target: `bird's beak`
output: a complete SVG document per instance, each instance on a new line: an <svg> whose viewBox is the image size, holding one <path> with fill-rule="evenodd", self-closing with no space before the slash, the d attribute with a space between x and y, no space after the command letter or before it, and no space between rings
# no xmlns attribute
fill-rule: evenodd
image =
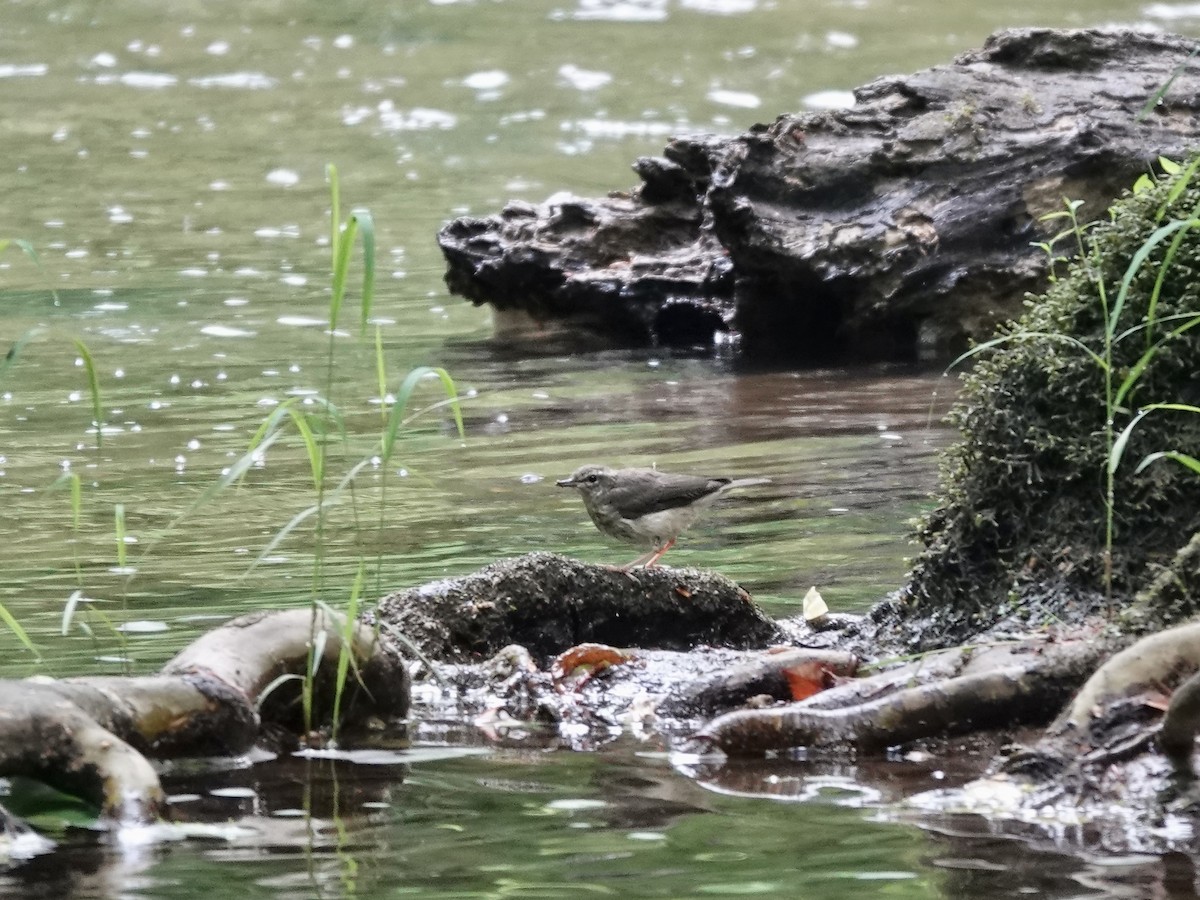
<svg viewBox="0 0 1200 900"><path fill-rule="evenodd" d="M572 487L576 486L577 482L572 478L568 477L568 478L556 481L556 485L560 487Z"/></svg>

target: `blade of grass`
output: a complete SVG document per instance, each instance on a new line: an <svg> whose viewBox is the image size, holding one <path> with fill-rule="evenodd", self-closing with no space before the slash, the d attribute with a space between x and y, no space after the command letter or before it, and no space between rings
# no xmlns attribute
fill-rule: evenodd
<svg viewBox="0 0 1200 900"><path fill-rule="evenodd" d="M386 380L386 362L383 351L382 338L382 328L376 324L374 345L375 355L375 364L380 403L379 407L381 419L385 424L388 416L385 399L387 393Z"/></svg>
<svg viewBox="0 0 1200 900"><path fill-rule="evenodd" d="M0 603L0 619L9 629L22 645L40 661L41 655L20 622L10 613L4 605Z"/></svg>
<svg viewBox="0 0 1200 900"><path fill-rule="evenodd" d="M350 256L359 222L352 216L347 221L339 237L332 276L332 294L329 311L329 328L331 333L336 331L337 323L345 295Z"/></svg>
<svg viewBox="0 0 1200 900"><path fill-rule="evenodd" d="M1081 350L1095 362L1103 371L1107 371L1108 365L1102 356L1078 339L1061 333L1024 331L995 338L977 345L964 352L949 364L946 369L947 373L965 360L982 352L1013 341L1038 338L1067 344Z"/></svg>
<svg viewBox="0 0 1200 900"><path fill-rule="evenodd" d="M242 577L246 577L297 527L319 510L319 506L314 504L297 513L287 524L280 529L252 563Z"/></svg>
<svg viewBox="0 0 1200 900"><path fill-rule="evenodd" d="M1135 474L1140 472L1148 466L1159 459L1170 459L1186 467L1200 476L1200 461L1193 456L1176 451L1160 451L1150 454L1144 458L1135 470Z"/></svg>
<svg viewBox="0 0 1200 900"><path fill-rule="evenodd" d="M124 570L127 562L125 509L124 504L119 503L114 505L114 519L116 538L118 565Z"/></svg>
<svg viewBox="0 0 1200 900"><path fill-rule="evenodd" d="M88 381L88 385L91 398L96 430L96 444L99 449L102 443L102 422L103 418L100 388L96 370L93 358L87 346L80 339L74 339L74 343L83 360Z"/></svg>
<svg viewBox="0 0 1200 900"><path fill-rule="evenodd" d="M1146 369L1166 342L1186 332L1200 324L1200 314L1197 314L1183 324L1175 328L1144 352L1129 370L1113 397L1112 407L1114 410L1120 408L1125 398L1136 384Z"/></svg>
<svg viewBox="0 0 1200 900"><path fill-rule="evenodd" d="M450 683L440 671L434 661L427 656L417 644L394 625L386 622L379 622L379 626L391 637L409 650L428 670L441 687L446 689L450 688Z"/></svg>
<svg viewBox="0 0 1200 900"><path fill-rule="evenodd" d="M460 437L465 437L465 430L460 406L457 401L457 392L452 378L444 368L439 367L419 366L409 372L397 393L381 443L381 454L384 464L390 462L399 430L404 419L404 413L413 392L419 383L427 377L436 376L440 381L449 398L453 398L452 408L456 424Z"/></svg>
<svg viewBox="0 0 1200 900"><path fill-rule="evenodd" d="M0 375L3 375L5 371L17 361L25 346L34 338L46 330L39 326L35 326L23 333L9 348L0 364Z"/></svg>
<svg viewBox="0 0 1200 900"><path fill-rule="evenodd" d="M358 622L359 605L365 577L365 564L361 559L352 587L346 611L343 616L338 660L336 669L334 702L331 727L331 740L336 742L337 732L341 718L341 706L350 666L355 662L353 649L355 632Z"/></svg>
<svg viewBox="0 0 1200 900"><path fill-rule="evenodd" d="M366 209L356 209L351 218L357 225L361 237L363 257L363 275L360 302L360 332L365 334L370 317L373 301L376 262L375 257L375 229L372 214Z"/></svg>
<svg viewBox="0 0 1200 900"><path fill-rule="evenodd" d="M280 675L267 684L258 695L255 701L255 712L261 712L262 705L269 696L273 692L283 685L291 681L304 681L303 677L294 673L285 673Z"/></svg>
<svg viewBox="0 0 1200 900"><path fill-rule="evenodd" d="M1151 96L1136 117L1137 122L1143 119L1150 114L1167 93L1175 82L1187 69L1187 65L1200 51L1200 45L1188 55L1184 61L1174 68L1170 76Z"/></svg>

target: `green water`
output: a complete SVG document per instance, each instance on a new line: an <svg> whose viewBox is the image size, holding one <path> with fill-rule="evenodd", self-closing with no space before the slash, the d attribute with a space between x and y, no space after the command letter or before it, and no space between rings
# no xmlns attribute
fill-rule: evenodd
<svg viewBox="0 0 1200 900"><path fill-rule="evenodd" d="M729 360L650 352L518 352L491 341L490 315L446 294L434 232L452 216L495 212L510 198L538 201L563 190L590 197L633 184L629 164L683 131L738 131L818 95L946 60L1002 26L1149 22L1194 32L1196 20L1167 18L1173 6L845 2L793 4L732 0L517 2L28 2L5 2L0 31L0 142L4 179L0 237L26 238L40 253L41 269L11 247L0 256L0 347L32 334L17 363L0 376L0 600L27 628L44 656L39 663L0 631L0 665L7 676L96 672L150 671L211 623L250 609L304 605L313 594L314 531L305 523L252 566L287 522L315 501L307 460L299 440L277 441L241 487L191 507L244 451L259 424L281 401L329 393L348 426L328 465L331 484L377 452L380 408L373 347L348 307L328 352L328 162L341 170L343 206L368 205L377 223L380 278L373 316L381 328L390 393L415 364L447 366L461 389L467 437L460 441L443 409L412 424L389 471L368 464L329 515L323 538L322 596L340 604L362 560L372 594L466 572L501 557L543 548L616 563L633 555L594 532L577 501L551 485L581 462L597 461L773 479L715 509L667 558L734 576L774 613L790 613L811 584L837 609L861 609L896 586L906 567L908 521L928 506L951 381L911 371L748 372ZM850 770L838 774L854 804L730 798L630 746L594 757L503 753L382 770L342 765L336 786L286 762L247 769L264 823L295 784L336 800L342 838L260 829L259 838L115 852L74 840L60 855L30 866L7 886L32 893L74 883L78 896L190 897L237 883L248 896L553 896L613 892L634 896L797 895L824 897L955 896L963 866L940 863L931 833L879 820ZM104 428L98 449L78 339L92 351L101 384ZM610 792L631 770L661 786L632 814ZM82 521L73 529L68 492L49 488L67 470L82 478ZM981 845L970 852L1009 872L1022 868L1012 852ZM65 601L78 590L88 597L69 636L59 635ZM114 510L124 509L126 566L119 566ZM1036 893L1081 897L1048 876ZM107 624L150 623L118 640ZM606 807L571 811L576 798L605 800ZM251 812L213 804L204 816ZM430 384L417 405L440 399Z"/></svg>

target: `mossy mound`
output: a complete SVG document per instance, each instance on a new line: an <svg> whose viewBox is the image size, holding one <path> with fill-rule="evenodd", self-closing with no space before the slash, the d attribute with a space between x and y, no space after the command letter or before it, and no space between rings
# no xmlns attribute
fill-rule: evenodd
<svg viewBox="0 0 1200 900"><path fill-rule="evenodd" d="M1112 310L1130 261L1153 234L1173 220L1194 218L1200 208L1199 176L1186 188L1167 178L1114 204L1109 220L1088 233L1097 253L1069 268L1042 296L1031 299L1024 317L1002 329L1007 340L981 354L951 417L964 436L948 455L943 475L944 501L922 524L918 535L925 546L897 603L908 643L925 647L964 640L1007 617L1074 620L1095 609L1118 605L1149 582L1200 529L1200 476L1171 461L1161 459L1135 474L1138 463L1153 451L1174 450L1200 456L1200 414L1161 410L1148 413L1135 428L1115 477L1111 599L1106 582L1106 461L1108 457L1106 385L1103 367L1070 338L1105 358L1106 313L1098 287L1102 278ZM1150 302L1170 240L1160 243L1134 276L1115 329L1111 352L1114 391L1150 347L1200 312L1200 230L1185 228L1177 251L1164 273L1156 305ZM1200 325L1163 341L1112 419L1118 434L1141 407L1158 402L1200 404ZM1163 622L1198 611L1196 598L1187 603L1149 604L1143 611Z"/></svg>

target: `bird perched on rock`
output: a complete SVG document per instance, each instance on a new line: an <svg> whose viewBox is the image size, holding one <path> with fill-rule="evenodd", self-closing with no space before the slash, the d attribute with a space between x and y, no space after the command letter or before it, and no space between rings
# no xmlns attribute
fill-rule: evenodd
<svg viewBox="0 0 1200 900"><path fill-rule="evenodd" d="M652 566L673 546L678 535L691 525L702 511L728 490L769 482L764 478L735 479L674 474L643 468L614 469L598 465L586 465L577 469L570 477L556 482L558 486L574 488L580 492L590 517L600 532L618 540L649 547L649 551L624 567L629 568L637 565Z"/></svg>

